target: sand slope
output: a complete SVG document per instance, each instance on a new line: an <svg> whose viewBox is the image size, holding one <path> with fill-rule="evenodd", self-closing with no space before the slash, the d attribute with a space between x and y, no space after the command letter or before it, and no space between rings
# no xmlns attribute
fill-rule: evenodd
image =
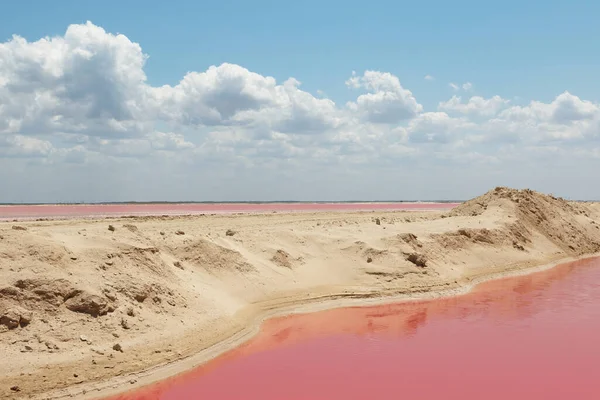
<svg viewBox="0 0 600 400"><path fill-rule="evenodd" d="M600 252L600 205L589 203L575 203L527 190L497 188L448 212L358 212L176 217L147 217L93 220L44 221L0 224L0 346L6 362L0 363L0 397L58 398L71 394L79 396L117 375L137 384L128 374L184 358L239 332L264 311L306 303L348 298L368 298L416 293L433 293L466 285L473 279Z"/></svg>

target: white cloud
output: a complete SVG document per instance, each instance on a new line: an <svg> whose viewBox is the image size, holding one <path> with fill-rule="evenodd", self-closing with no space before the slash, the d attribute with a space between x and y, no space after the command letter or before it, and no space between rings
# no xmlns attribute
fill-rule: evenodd
<svg viewBox="0 0 600 400"><path fill-rule="evenodd" d="M349 102L347 105L351 111L357 113L366 121L376 123L395 123L412 118L423 110L422 105L417 102L411 91L403 88L398 78L390 73L385 73L377 71L365 71L363 76L358 76L353 72L352 77L346 81L347 86L357 89L362 88L368 91L368 93L360 95L355 102Z"/></svg>
<svg viewBox="0 0 600 400"><path fill-rule="evenodd" d="M436 78L431 75L425 75L424 79L430 81L436 80L434 79Z"/></svg>
<svg viewBox="0 0 600 400"><path fill-rule="evenodd" d="M184 124L197 125L218 125L232 123L238 113L273 106L277 100L277 87L275 79L271 77L264 77L237 65L223 63L220 67L212 66L205 72L190 72L175 87L167 86L156 88L151 88L150 92L157 110L163 118L177 121Z"/></svg>
<svg viewBox="0 0 600 400"><path fill-rule="evenodd" d="M468 82L461 84L460 85L452 82L450 82L449 85L449 87L453 89L454 91L458 91L462 89L463 91L468 92L472 90L473 86L474 85L470 82Z"/></svg>
<svg viewBox="0 0 600 400"><path fill-rule="evenodd" d="M488 117L494 116L495 115L509 104L508 100L503 99L499 96L494 96L488 99L478 96L471 97L466 103L462 103L462 98L454 95L452 98L444 102L439 102L438 109L444 111Z"/></svg>
<svg viewBox="0 0 600 400"><path fill-rule="evenodd" d="M302 185L274 184L283 178L305 183L313 198L361 196L368 183L356 183L356 173L371 182L389 178L392 183L400 169L418 168L416 182L440 179L448 168L474 164L504 166L507 175L518 163L517 157L541 157L540 153L567 160L570 154L596 164L600 153L600 105L565 91L550 102L532 101L528 105L516 105L499 96L455 96L438 104L437 110L425 110L415 95L401 84L400 78L388 72L369 70L353 74L346 82L347 88L359 91L351 101L339 105L319 90L317 96L301 89L301 83L293 77L279 81L230 62L208 67L204 71L189 71L175 85L153 86L147 83L144 67L147 58L140 45L90 23L69 26L64 35L30 42L18 36L0 44L0 185L11 189L2 191L0 202L57 192L51 184L61 180L74 183L63 190L73 191L71 200L81 200L82 195L99 196L83 183L91 179L112 181L103 192L116 198L158 197L160 187L172 189L179 197L198 198L213 193L247 198L278 193L283 198L293 198ZM251 196L224 186L225 182L252 190L253 181L257 185L268 181L273 187L264 193L259 187ZM401 197L391 184L373 197ZM456 91L468 92L473 89L471 82L450 85ZM119 192L106 192L107 188L118 187ZM322 186L313 185L312 180L324 182ZM153 189L142 185L153 182ZM207 185L216 189L200 190Z"/></svg>
<svg viewBox="0 0 600 400"><path fill-rule="evenodd" d="M123 35L108 34L100 27L88 23L84 25L70 25L63 37L46 38L30 43L17 35L7 42L0 44L0 83L0 102L3 106L0 112L0 118L9 121L9 130L30 134L61 131L111 135L114 125L131 133L136 130L137 122L144 117L141 113L139 101L142 97L146 78L143 67L146 58L139 45L133 43ZM127 121L133 121L132 126L128 125Z"/></svg>
<svg viewBox="0 0 600 400"><path fill-rule="evenodd" d="M147 135L148 140L151 144L152 148L160 150L170 150L175 151L185 149L192 149L196 146L188 141L186 141L183 135L174 133L156 132Z"/></svg>
<svg viewBox="0 0 600 400"><path fill-rule="evenodd" d="M5 157L44 157L49 155L55 150L51 142L20 135L0 135L0 156Z"/></svg>
<svg viewBox="0 0 600 400"><path fill-rule="evenodd" d="M554 141L559 140L568 141L600 138L600 105L584 100L565 91L555 98L552 102L548 103L533 101L527 106L513 106L502 111L492 122L497 125L501 125L506 131L510 131L530 140L545 141Z"/></svg>
<svg viewBox="0 0 600 400"><path fill-rule="evenodd" d="M550 122L560 124L566 124L578 121L583 121L596 119L600 114L600 105L588 101L582 100L578 97L573 95L568 92L565 92L557 96L555 100L548 104L537 101L532 101L529 106L522 107L518 106L512 107L503 112L502 116L510 120L534 120L540 122Z"/></svg>
<svg viewBox="0 0 600 400"><path fill-rule="evenodd" d="M409 123L408 130L411 141L416 142L450 143L458 140L470 130L476 129L476 125L463 118L453 118L444 112L428 112L420 115Z"/></svg>

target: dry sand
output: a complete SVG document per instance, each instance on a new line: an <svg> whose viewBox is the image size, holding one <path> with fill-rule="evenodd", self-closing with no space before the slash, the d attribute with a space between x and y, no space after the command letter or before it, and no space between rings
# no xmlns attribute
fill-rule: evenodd
<svg viewBox="0 0 600 400"><path fill-rule="evenodd" d="M4 361L0 365L0 398L90 398L132 388L191 367L250 337L261 320L273 314L398 298L429 297L461 290L481 279L520 272L538 266L600 253L600 205L596 203L575 203L530 191L497 188L448 212L322 212L318 213L160 217L0 223L0 345Z"/></svg>

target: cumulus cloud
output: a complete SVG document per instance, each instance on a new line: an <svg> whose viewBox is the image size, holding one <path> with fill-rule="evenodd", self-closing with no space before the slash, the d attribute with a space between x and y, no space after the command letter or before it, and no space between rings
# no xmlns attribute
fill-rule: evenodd
<svg viewBox="0 0 600 400"><path fill-rule="evenodd" d="M45 38L30 43L18 35L0 45L0 117L9 123L5 130L29 134L50 133L60 131L110 135L115 130L133 131L143 118L140 102L145 86L146 77L143 68L146 58L138 44L133 43L125 36L106 33L103 29L88 22L84 25L70 25L63 37Z"/></svg>
<svg viewBox="0 0 600 400"><path fill-rule="evenodd" d="M494 125L498 131L500 129L518 136L523 140L543 142L560 140L566 143L576 140L592 139L600 137L600 105L584 100L565 91L556 97L552 102L548 103L533 101L527 106L514 106L504 109L494 118L489 121L488 125Z"/></svg>
<svg viewBox="0 0 600 400"><path fill-rule="evenodd" d="M185 124L200 125L219 125L231 123L238 113L249 110L256 110L274 105L276 101L276 82L274 78L261 76L237 65L229 64L224 64L218 67L212 65L206 72L189 72L175 87L167 86L149 89L156 108L163 118L178 121Z"/></svg>
<svg viewBox="0 0 600 400"><path fill-rule="evenodd" d="M302 84L292 77L279 85L274 78L260 75L235 64L225 63L219 66L210 66L206 72L189 72L176 87L166 86L148 89L151 113L166 121L171 121L186 126L229 126L254 127L288 133L317 133L334 127L340 122L337 109L334 102L326 98L318 98L298 88Z"/></svg>
<svg viewBox="0 0 600 400"><path fill-rule="evenodd" d="M527 106L523 107L519 106L511 107L502 113L502 117L510 120L517 121L532 120L540 122L547 122L559 124L569 124L578 121L592 120L598 118L600 111L600 105L588 101L582 100L578 97L573 95L568 92L564 92L555 98L555 100L548 104L537 101L533 101Z"/></svg>
<svg viewBox="0 0 600 400"><path fill-rule="evenodd" d="M439 102L438 109L443 111L460 113L470 115L475 115L487 117L490 117L495 115L509 104L508 100L503 99L499 96L494 96L488 99L478 96L473 96L465 103L462 102L462 98L458 96L453 96L452 98L444 102Z"/></svg>
<svg viewBox="0 0 600 400"><path fill-rule="evenodd" d="M444 112L427 112L420 115L409 123L408 130L411 141L419 142L449 143L458 140L469 131L476 129L476 125L463 118L453 118Z"/></svg>
<svg viewBox="0 0 600 400"><path fill-rule="evenodd" d="M147 58L140 45L121 34L114 34L89 22L69 26L63 35L30 41L16 35L0 45L0 164L4 169L51 176L50 171L57 171L56 176L66 176L61 167L76 164L95 176L107 178L110 170L140 177L160 168L167 178L171 172L183 182L198 176L215 176L197 171L218 170L232 178L243 171L255 171L263 177L270 173L305 180L309 177L344 176L354 172L370 170L375 176L383 170L420 163L421 168L433 168L437 163L480 164L500 163L514 156L516 148L538 154L546 151L561 157L569 152L588 159L598 160L600 136L600 105L565 91L550 102L535 101L518 105L499 96L455 96L438 103L437 110L426 110L396 76L388 72L369 70L352 74L346 83L351 100L339 105L320 90L315 95L303 89L302 83L292 77L281 81L232 63L208 66L202 71L189 71L174 85L154 86L148 84L144 68ZM472 92L473 84L449 83L458 92ZM14 179L5 173L0 178L0 183ZM433 76L425 75L424 80L433 81ZM188 189L188 183L182 183L181 190ZM46 170L36 170L42 164Z"/></svg>
<svg viewBox="0 0 600 400"><path fill-rule="evenodd" d="M423 106L417 102L411 91L402 87L398 78L390 73L385 73L377 71L365 71L363 75L359 77L354 71L351 78L346 81L346 85L352 88L359 89L365 89L368 93L360 95L355 102L349 102L347 106L352 111L359 114L365 120L369 122L380 123L395 123L412 118L423 110Z"/></svg>

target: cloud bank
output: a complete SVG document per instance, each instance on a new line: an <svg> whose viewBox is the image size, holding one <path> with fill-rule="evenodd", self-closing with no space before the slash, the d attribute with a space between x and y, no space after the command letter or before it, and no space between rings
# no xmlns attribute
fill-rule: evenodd
<svg viewBox="0 0 600 400"><path fill-rule="evenodd" d="M466 198L497 184L539 186L543 190L559 190L576 197L600 197L600 190L578 187L600 163L600 105L565 91L548 103L537 101L519 105L499 96L455 96L440 102L436 110L427 110L397 76L388 72L368 70L341 78L355 98L344 105L302 90L302 83L292 77L282 82L228 62L200 72L188 72L176 85L155 87L149 84L143 68L148 57L139 44L90 23L69 26L64 35L30 42L16 35L0 45L0 182L4 188L0 201L83 201L164 199L169 200L365 199ZM451 86L467 95L475 87L469 82Z"/></svg>

